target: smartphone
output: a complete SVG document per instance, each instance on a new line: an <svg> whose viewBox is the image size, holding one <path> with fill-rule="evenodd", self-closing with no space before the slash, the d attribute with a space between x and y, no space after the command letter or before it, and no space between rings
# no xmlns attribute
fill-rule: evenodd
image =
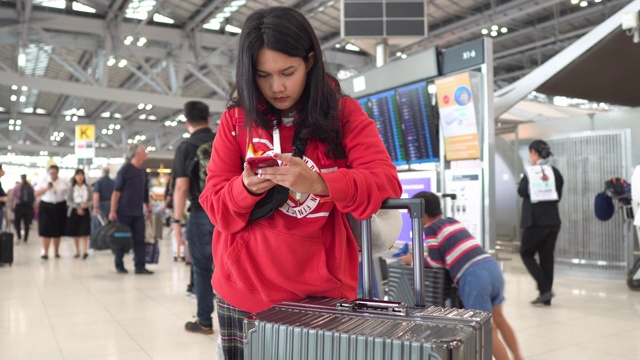
<svg viewBox="0 0 640 360"><path fill-rule="evenodd" d="M258 156L245 159L247 163L253 172L256 173L258 169L269 167L274 167L280 165L278 161L274 157L270 156Z"/></svg>

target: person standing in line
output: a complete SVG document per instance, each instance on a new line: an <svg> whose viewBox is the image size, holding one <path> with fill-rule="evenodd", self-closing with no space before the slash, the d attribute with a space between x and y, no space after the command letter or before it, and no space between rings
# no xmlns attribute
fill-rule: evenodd
<svg viewBox="0 0 640 360"><path fill-rule="evenodd" d="M66 198L69 186L68 182L59 177L59 167L56 165L51 165L48 169L48 175L42 182L38 183L35 189L35 196L40 197L40 201L38 219L38 226L39 234L43 239L43 255L40 257L45 260L48 259L49 248L52 240L54 245L54 253L56 258L60 257L59 252L60 238L64 232L66 224L66 215L67 211Z"/></svg>
<svg viewBox="0 0 640 360"><path fill-rule="evenodd" d="M118 172L115 181L114 189L111 199L111 206L109 214L109 220L116 221L129 227L132 233L135 270L135 274L149 275L154 273L145 267L145 220L149 220L152 210L150 200L147 176L143 164L147 157L144 145L138 144L133 144L128 147L125 158L126 162ZM128 273L123 263L124 249L117 249L115 253L115 266L118 273L124 274ZM146 205L146 214L144 208Z"/></svg>
<svg viewBox="0 0 640 360"><path fill-rule="evenodd" d="M94 215L99 216L97 215L107 216L109 215L111 206L111 198L113 191L115 183L109 176L110 172L109 167L104 167L102 170L102 177L94 184L93 191L93 211Z"/></svg>
<svg viewBox="0 0 640 360"><path fill-rule="evenodd" d="M454 218L443 218L440 200L436 194L422 191L416 194L412 198L424 199L425 211L423 215L424 235L427 245L426 266L446 269L453 281L458 287L458 292L463 304L464 308L484 311L492 314L493 327L492 348L494 358L498 360L510 360L508 348L516 360L523 360L514 331L503 313L504 293L504 278L499 265L482 247L479 241L473 237L466 227ZM410 253L398 259L406 264L411 265L414 256ZM500 340L498 333L502 336L504 343Z"/></svg>
<svg viewBox="0 0 640 360"><path fill-rule="evenodd" d="M167 177L164 195L164 200L162 209L162 213L165 214L165 219L167 227L172 227L172 219L174 219L173 208L174 210L174 187L175 183L174 176L172 175ZM182 258L184 262L186 257L184 248L185 244L183 239L178 239L172 234L172 244L173 258L174 262L180 261L178 260Z"/></svg>
<svg viewBox="0 0 640 360"><path fill-rule="evenodd" d="M3 229L4 223L4 210L6 203L8 200L7 194L2 187L1 181L0 184L0 231L4 230ZM5 174L4 169L3 171L2 166L0 163L0 178L2 178Z"/></svg>
<svg viewBox="0 0 640 360"><path fill-rule="evenodd" d="M74 258L80 258L80 238L82 238L82 257L84 261L88 256L88 236L90 235L91 217L89 210L91 205L91 192L88 185L85 182L85 172L81 169L77 169L71 181L71 186L67 196L67 214L66 235L74 238L74 242L76 253Z"/></svg>
<svg viewBox="0 0 640 360"><path fill-rule="evenodd" d="M397 172L373 122L355 99L344 95L337 80L326 72L321 47L313 29L306 18L296 9L285 7L271 7L257 10L247 17L239 39L236 75L236 94L221 118L207 172L206 186L199 200L215 227L212 248L216 267L212 284L217 296L217 311L225 359L243 359L243 322L245 317L283 301L295 301L311 296L356 298L358 282L358 247L345 214L350 213L357 219L364 219L376 213L385 199L399 197L402 191ZM256 156L268 156L280 161L274 166L253 170L247 161Z"/></svg>
<svg viewBox="0 0 640 360"><path fill-rule="evenodd" d="M206 169L205 164L199 164L203 159L198 158L197 151L201 145L212 145L215 135L209 126L210 119L209 108L205 103L198 101L189 101L184 106L184 112L186 119L186 127L191 136L177 147L173 163L172 173L175 180L173 195L173 216L172 223L174 236L179 246L183 242L181 225L187 198L190 202L189 215L186 225L187 244L191 258L193 273L193 280L197 303L197 320L185 323L185 331L203 334L213 334L213 329L214 295L211 281L213 274L212 242L214 226L200 204L199 197L202 191L201 186L201 165Z"/></svg>
<svg viewBox="0 0 640 360"><path fill-rule="evenodd" d="M530 191L530 181L526 174L521 180L518 187L518 195L523 198L521 220L520 226L522 230L520 254L526 268L536 282L539 296L530 303L551 306L551 300L554 295L552 291L554 272L554 251L561 225L558 204L561 199L564 181L562 176L558 169L551 166L555 180L555 190L557 194L557 200L549 201L532 202ZM552 153L548 144L542 140L535 140L529 146L529 154L532 165L550 165ZM534 258L537 253L539 261Z"/></svg>
<svg viewBox="0 0 640 360"><path fill-rule="evenodd" d="M28 240L29 231L34 214L34 208L35 196L33 186L28 182L26 174L21 174L21 182L15 186L11 193L10 205L14 214L14 225L18 241L22 240L22 235L24 235L24 243ZM25 231L21 231L23 227Z"/></svg>

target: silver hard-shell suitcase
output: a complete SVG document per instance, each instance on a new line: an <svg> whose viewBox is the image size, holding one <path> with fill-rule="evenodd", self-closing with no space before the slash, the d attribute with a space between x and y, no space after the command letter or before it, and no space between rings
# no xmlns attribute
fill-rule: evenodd
<svg viewBox="0 0 640 360"><path fill-rule="evenodd" d="M285 302L246 318L244 323L245 355L246 360L383 360L488 360L492 359L491 338L492 334L491 315L482 311L433 307L425 308L424 283L422 268L424 264L423 254L422 220L424 204L422 199L388 199L381 207L387 209L408 209L413 223L414 262L415 266L414 281L415 307L408 307L405 303L358 299L349 301L344 299L310 298L294 302ZM364 294L371 298L371 272L370 223L366 219L363 223L363 280Z"/></svg>
<svg viewBox="0 0 640 360"><path fill-rule="evenodd" d="M428 268L424 267L425 306L438 306L462 308L461 302L457 294L457 289L453 286L452 281L446 269L440 268ZM413 282L413 266L404 264L398 261L388 263L388 283L385 295L388 300L402 302L411 307L414 306Z"/></svg>

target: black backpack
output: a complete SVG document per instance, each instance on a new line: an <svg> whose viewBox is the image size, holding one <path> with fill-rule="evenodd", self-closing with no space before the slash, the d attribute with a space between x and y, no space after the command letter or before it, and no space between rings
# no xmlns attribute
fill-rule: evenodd
<svg viewBox="0 0 640 360"><path fill-rule="evenodd" d="M33 205L35 199L33 187L28 183L22 183L20 189L20 194L19 203L22 204Z"/></svg>
<svg viewBox="0 0 640 360"><path fill-rule="evenodd" d="M198 194L200 194L205 187L207 174L207 169L210 159L212 151L212 141L207 141L200 144L196 143L197 139L189 140L190 144L197 146L196 154L189 162L187 170Z"/></svg>
<svg viewBox="0 0 640 360"><path fill-rule="evenodd" d="M605 188L604 192L613 199L617 200L623 205L631 205L631 185L623 178L615 177L605 181Z"/></svg>

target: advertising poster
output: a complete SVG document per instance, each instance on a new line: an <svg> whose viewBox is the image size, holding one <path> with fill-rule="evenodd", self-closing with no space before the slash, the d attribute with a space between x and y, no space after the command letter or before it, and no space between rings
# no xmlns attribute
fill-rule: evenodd
<svg viewBox="0 0 640 360"><path fill-rule="evenodd" d="M417 193L423 191L431 191L435 192L437 188L437 171L412 171L410 172L399 172L398 174L403 190L401 198L410 198ZM412 222L407 210L402 210L402 226L398 241L412 243Z"/></svg>
<svg viewBox="0 0 640 360"><path fill-rule="evenodd" d="M445 214L458 220L466 227L472 235L484 245L483 236L483 196L482 169L478 168L470 169L451 169L445 170L445 185L446 193L453 193L457 195L457 199L454 201L447 199Z"/></svg>
<svg viewBox="0 0 640 360"><path fill-rule="evenodd" d="M440 121L445 147L446 160L459 160L476 159L480 157L480 150L478 134L478 128L476 112L473 100L473 96L471 84L470 74L469 72L435 80L440 118Z"/></svg>

